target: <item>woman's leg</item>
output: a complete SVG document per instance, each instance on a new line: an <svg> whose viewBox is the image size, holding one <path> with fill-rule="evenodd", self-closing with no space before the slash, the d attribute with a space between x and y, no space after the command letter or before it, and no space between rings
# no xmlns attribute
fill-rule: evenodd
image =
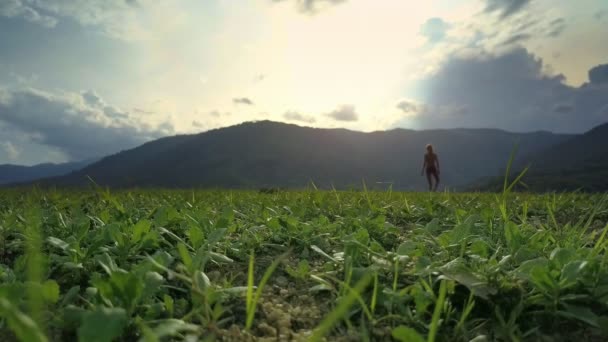
<svg viewBox="0 0 608 342"><path fill-rule="evenodd" d="M431 175L432 173L427 171L426 174L427 180L429 187L429 191L432 191L433 188Z"/></svg>
<svg viewBox="0 0 608 342"><path fill-rule="evenodd" d="M439 174L436 172L433 173L435 180L434 192L435 191L436 191L440 182Z"/></svg>

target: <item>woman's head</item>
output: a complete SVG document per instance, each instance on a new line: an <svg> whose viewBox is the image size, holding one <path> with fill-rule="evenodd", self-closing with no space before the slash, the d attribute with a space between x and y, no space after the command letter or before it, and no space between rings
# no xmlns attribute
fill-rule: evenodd
<svg viewBox="0 0 608 342"><path fill-rule="evenodd" d="M431 144L427 144L426 146L426 150L430 153L434 152L433 151L433 146Z"/></svg>

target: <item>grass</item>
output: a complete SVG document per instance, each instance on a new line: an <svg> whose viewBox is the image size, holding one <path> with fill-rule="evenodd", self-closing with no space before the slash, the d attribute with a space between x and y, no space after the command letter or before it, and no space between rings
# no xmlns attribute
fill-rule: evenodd
<svg viewBox="0 0 608 342"><path fill-rule="evenodd" d="M162 190L110 191L98 188L89 191L57 190L22 192L4 190L0 197L0 341L88 340L105 341L211 339L240 340L289 338L299 340L496 341L603 341L608 339L608 238L608 196L576 193L536 195L511 192L511 185L504 183L504 194L478 194L320 191L314 188L304 191L284 191L268 194L249 191L176 191Z"/></svg>

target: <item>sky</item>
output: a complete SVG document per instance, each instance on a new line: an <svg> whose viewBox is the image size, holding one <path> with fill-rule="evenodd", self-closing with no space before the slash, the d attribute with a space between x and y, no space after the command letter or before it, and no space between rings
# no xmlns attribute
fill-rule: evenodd
<svg viewBox="0 0 608 342"><path fill-rule="evenodd" d="M0 0L0 163L31 165L44 162L64 162L100 157L134 147L151 140L170 135L195 133L248 121L271 120L315 127L342 127L363 132L398 128L423 129L450 128L496 128L517 132L545 130L562 133L582 133L608 120L608 1L602 0L373 0Z"/></svg>

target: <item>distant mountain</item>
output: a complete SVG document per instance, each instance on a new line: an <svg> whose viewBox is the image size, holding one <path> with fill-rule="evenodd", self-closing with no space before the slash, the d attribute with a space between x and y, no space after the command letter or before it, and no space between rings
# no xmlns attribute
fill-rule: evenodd
<svg viewBox="0 0 608 342"><path fill-rule="evenodd" d="M591 191L608 191L608 123L596 127L585 133L558 144L531 156L524 162L531 163L529 174L523 179L529 190L536 191L570 191L574 190Z"/></svg>
<svg viewBox="0 0 608 342"><path fill-rule="evenodd" d="M95 161L96 160L86 160L86 161L62 163L57 164L47 163L30 166L25 166L8 164L0 165L0 185L7 184L28 182L44 178L60 176L68 174L71 172L81 169Z"/></svg>
<svg viewBox="0 0 608 342"><path fill-rule="evenodd" d="M267 121L245 123L193 135L183 135L163 138L105 158L69 175L45 180L42 184L69 185L83 185L88 183L87 175L101 185L116 187L199 187L244 188L278 187L297 188L305 187L312 181L320 188L339 188L360 187L364 178L368 187L388 187L387 182L393 183L393 189L408 190L425 189L426 181L420 174L425 144L433 143L440 158L442 174L442 185L457 188L483 176L498 174L504 167L515 142L520 141L520 149L527 154L535 153L565 141L572 136L542 132L520 134L491 129L458 129L417 131L400 129L367 133L338 129L318 129Z"/></svg>

